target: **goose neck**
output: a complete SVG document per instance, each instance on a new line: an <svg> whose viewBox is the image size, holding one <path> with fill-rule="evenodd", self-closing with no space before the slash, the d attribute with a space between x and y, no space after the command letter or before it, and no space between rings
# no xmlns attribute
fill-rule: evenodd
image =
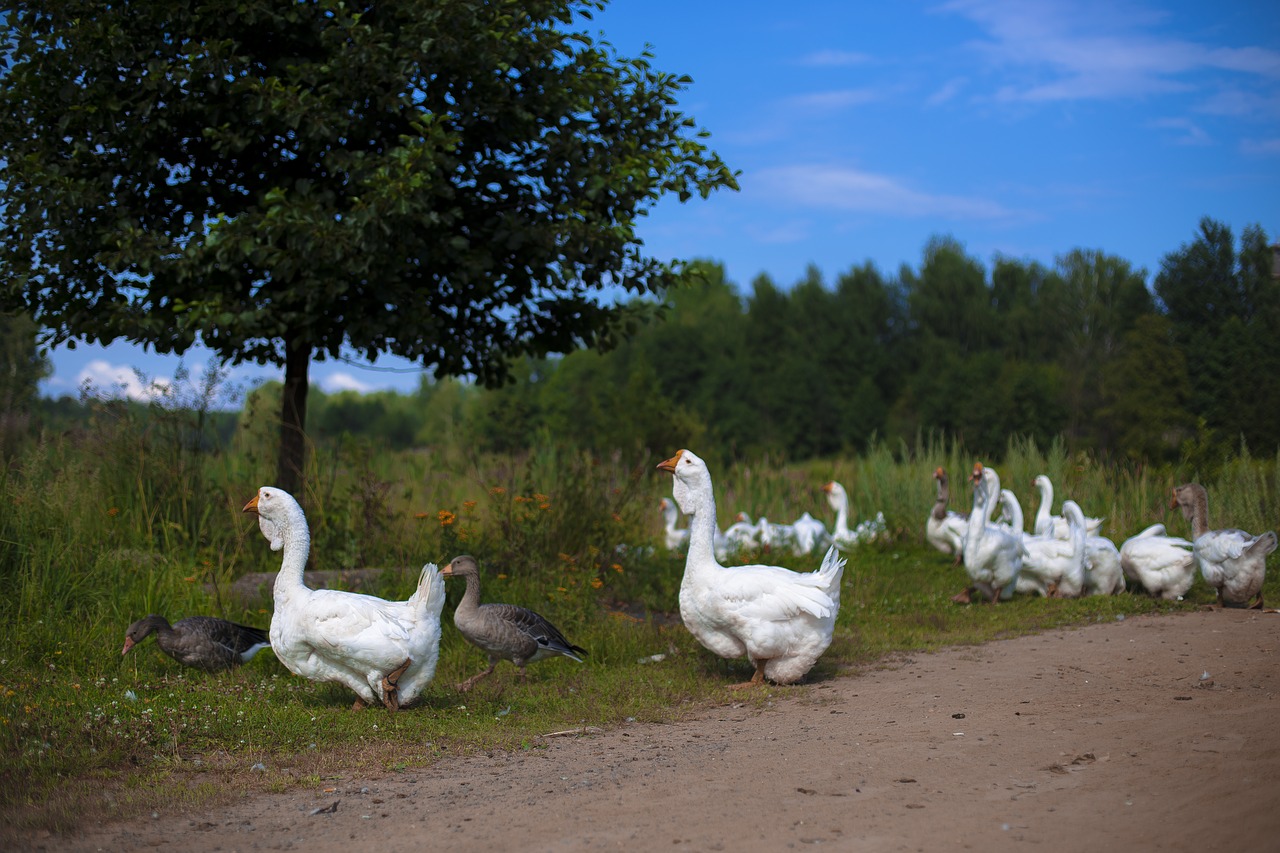
<svg viewBox="0 0 1280 853"><path fill-rule="evenodd" d="M306 588L304 581L304 573L309 554L310 542L309 532L304 518L298 523L299 519L291 518L284 523L282 533L283 551L282 562L274 585L275 597L280 598L287 598L290 593Z"/></svg>
<svg viewBox="0 0 1280 853"><path fill-rule="evenodd" d="M690 513L689 529L690 533L687 555L687 565L717 563L714 551L714 542L716 531L716 507L714 497L709 488L698 490Z"/></svg>

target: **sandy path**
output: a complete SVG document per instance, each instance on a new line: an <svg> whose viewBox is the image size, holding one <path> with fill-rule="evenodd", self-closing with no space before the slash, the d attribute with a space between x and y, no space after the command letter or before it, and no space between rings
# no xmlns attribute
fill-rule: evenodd
<svg viewBox="0 0 1280 853"><path fill-rule="evenodd" d="M77 838L41 840L40 849L74 851L164 849L191 851L307 850L312 853L515 850L781 850L814 846L875 851L956 850L1280 850L1280 615L1227 611L1145 617L895 660L883 668L793 691L776 689L766 710L728 705L675 725L635 725L607 733L549 739L545 750L447 760L430 767L381 777L344 779L331 794L313 790L258 797L216 813L178 814L97 829ZM333 813L312 813L337 801Z"/></svg>

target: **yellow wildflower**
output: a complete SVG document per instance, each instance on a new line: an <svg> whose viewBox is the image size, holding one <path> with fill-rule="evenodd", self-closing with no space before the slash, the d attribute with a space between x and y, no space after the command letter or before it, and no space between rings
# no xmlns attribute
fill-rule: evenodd
<svg viewBox="0 0 1280 853"><path fill-rule="evenodd" d="M603 587L603 581L598 577L592 579L591 583L592 589L599 589Z"/></svg>
<svg viewBox="0 0 1280 853"><path fill-rule="evenodd" d="M451 511L445 510L441 510L436 514L442 526L447 526L453 523L456 517Z"/></svg>
<svg viewBox="0 0 1280 853"><path fill-rule="evenodd" d="M477 504L476 500L468 500L463 502L462 506L465 511L469 512L474 509Z"/></svg>
<svg viewBox="0 0 1280 853"><path fill-rule="evenodd" d="M113 517L117 516L120 511L118 507L113 507L108 508L107 512L108 516Z"/></svg>

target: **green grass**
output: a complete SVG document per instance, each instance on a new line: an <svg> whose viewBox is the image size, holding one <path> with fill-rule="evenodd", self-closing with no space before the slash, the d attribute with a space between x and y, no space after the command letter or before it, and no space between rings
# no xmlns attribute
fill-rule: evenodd
<svg viewBox="0 0 1280 853"><path fill-rule="evenodd" d="M181 668L148 641L121 660L119 626L106 623L81 632L41 621L10 638L0 667L5 821L13 827L69 828L88 815L125 816L157 808L214 801L232 792L318 784L324 776L356 770L399 770L472 750L539 748L544 734L588 725L610 727L629 720L666 721L730 698L725 686L750 676L746 662L725 663L701 649L680 625L605 610L570 635L592 652L585 665L557 659L531 666L529 683L521 684L507 664L469 694L457 694L450 686L484 666L482 654L464 643L447 622L437 678L419 706L392 716L380 711L350 712L347 692L294 677L267 653L236 672L212 676ZM964 585L964 574L944 556L912 543L861 549L848 561L835 642L810 676L810 682L856 671L894 652L915 652L1142 613L1186 610L1211 599L1201 584L1184 604L1171 604L1133 595L1065 601L1023 598L998 606L956 606L948 597ZM664 654L660 662L640 662Z"/></svg>
<svg viewBox="0 0 1280 853"><path fill-rule="evenodd" d="M663 454L599 459L559 449L516 458L477 458L455 448L390 456L348 446L316 450L306 501L318 567L391 566L374 593L399 599L409 595L421 564L472 552L484 571L483 598L532 606L591 652L583 666L562 658L535 664L525 685L507 663L468 695L451 686L484 667L483 654L463 642L447 619L463 590L451 582L438 675L419 706L400 713L350 712L351 694L292 676L266 651L239 671L212 676L181 668L148 640L121 658L126 625L150 611L177 617L203 613L266 626L270 601L238 601L230 583L247 572L275 570L279 560L240 507L267 478L251 454L195 455L131 422L105 419L85 434L33 446L0 473L0 578L7 593L0 605L0 829L68 829L84 821L215 802L247 792L322 786L336 775L360 771L398 771L474 750L543 748L546 733L639 721L668 721L731 698L726 686L751 675L746 661L726 663L703 651L674 617L683 561L662 553L658 497L670 494L670 478L652 469ZM865 546L849 557L834 643L810 675L810 682L857 671L895 653L923 651L1134 614L1192 609L1212 599L1200 580L1183 603L1158 602L1136 594L1076 600L1017 599L998 606L957 606L949 597L967 584L964 570L922 543L922 527L933 497L932 470L942 464L953 474L953 507L968 509L963 474L973 463L956 447L924 445L799 466L753 464L713 470L722 525L739 509L788 521L806 510L831 522L819 487L830 478L842 481L853 499L853 523L882 509L893 541ZM1043 471L1091 514L1108 515L1107 532L1118 542L1155 520L1184 535L1187 525L1167 508L1168 489L1195 472L1110 466L1014 443L1004 460L990 460L1032 512L1030 478ZM1211 521L1259 531L1277 526L1277 462L1240 455L1210 485ZM816 568L822 555L781 561L801 571ZM1274 571L1266 595L1280 602Z"/></svg>

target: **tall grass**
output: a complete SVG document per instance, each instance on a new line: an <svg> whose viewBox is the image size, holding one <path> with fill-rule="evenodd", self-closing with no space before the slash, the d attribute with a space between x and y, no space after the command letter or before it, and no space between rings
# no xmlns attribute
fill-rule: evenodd
<svg viewBox="0 0 1280 853"><path fill-rule="evenodd" d="M121 659L124 627L146 613L216 615L265 627L271 602L233 595L232 583L246 573L275 571L279 560L241 509L272 468L257 445L241 438L225 451L202 439L198 410L162 407L146 415L104 404L86 430L33 442L0 473L0 577L7 594L0 599L0 807L5 825L67 826L86 814L121 814L156 801L128 780L179 779L183 797L214 797L190 771L217 764L241 785L254 785L249 766L323 768L325 761L411 763L479 745L527 748L539 733L578 725L668 719L722 695L727 670L745 667L712 659L673 618L684 561L663 551L658 501L672 490L670 478L653 467L677 449L602 458L555 446L514 457L485 457L455 444L395 455L350 441L312 449L304 504L313 533L313 568L389 568L373 591L389 597L407 597L423 564L471 552L482 565L484 599L533 606L591 652L585 666L559 660L535 665L524 687L502 669L463 699L449 686L483 667L484 656L461 640L447 618L437 678L420 708L395 716L351 714L343 691L294 678L268 653L236 672L213 677L182 669L148 642ZM974 462L957 443L921 438L913 445L875 446L865 455L784 466L766 458L713 471L722 526L739 510L789 522L805 511L832 523L820 486L834 478L850 493L854 522L883 511L892 536L850 556L835 642L812 677L825 678L896 650L921 649L1131 613L1180 609L1211 600L1201 583L1183 605L1131 595L1076 601L1018 600L996 608L954 606L949 596L964 586L964 572L922 544L923 521L934 500L932 471L941 465L952 474L954 508L968 509L967 473ZM1112 465L1015 440L994 464L1032 513L1032 477L1045 472L1057 486L1057 500L1076 498L1090 515L1106 515L1105 532L1118 542L1156 520L1185 535L1189 527L1168 506L1169 489L1196 472ZM1212 523L1258 531L1280 527L1280 458L1254 459L1242 451L1208 482ZM813 569L822 555L784 560L795 569ZM112 805L103 805L102 785L115 785ZM447 615L463 592L450 585ZM271 771L271 784L296 784ZM1275 572L1266 593L1276 599Z"/></svg>

